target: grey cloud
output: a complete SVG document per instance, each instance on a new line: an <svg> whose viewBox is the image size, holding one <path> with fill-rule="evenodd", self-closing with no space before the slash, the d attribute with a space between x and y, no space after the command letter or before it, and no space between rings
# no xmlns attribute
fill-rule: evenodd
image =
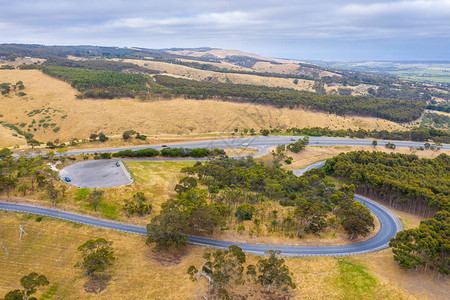
<svg viewBox="0 0 450 300"><path fill-rule="evenodd" d="M450 0L405 0L401 1L365 0L336 0L306 1L302 0L220 1L189 0L179 1L170 0L162 1L137 0L133 1L112 0L88 1L84 0L72 1L28 0L14 1L0 0L0 42L28 42L48 44L85 44L154 47L181 47L208 46L230 48L244 47L247 51L273 53L275 48L281 54L299 58L307 53L297 47L305 48L314 45L341 45L343 41L350 41L355 44L371 44L367 40L377 41L381 51L384 46L396 44L397 53L401 53L402 45L398 40L413 40L420 45L420 38L425 43L431 38L438 45L447 46L450 29ZM417 58L429 56L416 52ZM335 51L336 58L343 56Z"/></svg>

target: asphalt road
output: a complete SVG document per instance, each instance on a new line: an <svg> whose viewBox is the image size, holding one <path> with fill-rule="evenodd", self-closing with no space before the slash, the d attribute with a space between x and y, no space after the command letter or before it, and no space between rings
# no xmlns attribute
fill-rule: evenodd
<svg viewBox="0 0 450 300"><path fill-rule="evenodd" d="M260 151L255 155L262 155L267 153L268 148L282 144L286 145L293 142L291 139L298 140L298 136L259 136L255 137L240 138L228 139L222 139L183 143L168 143L167 146L173 148L181 147L190 148L222 148L247 147L256 149ZM371 146L373 140L365 139L354 139L327 137L309 137L309 146ZM132 150L136 150L148 148L152 148L160 150L163 148L162 145L153 145L149 146L143 146L116 148L89 150L69 151L61 154L57 153L55 155L74 155L98 153L109 153L116 152L128 149ZM425 144L422 142L398 141L377 140L378 142L378 147L383 147L388 142L392 142L398 147L419 147ZM445 143L441 149L450 149L450 145Z"/></svg>
<svg viewBox="0 0 450 300"><path fill-rule="evenodd" d="M301 176L307 171L311 170L315 168L319 168L325 165L326 161L324 160L311 165L307 167L306 168L293 170L293 174L297 176Z"/></svg>
<svg viewBox="0 0 450 300"><path fill-rule="evenodd" d="M68 183L79 188L111 187L130 184L132 181L131 176L125 167L115 167L116 160L99 160L80 162L69 166L61 170L59 176L62 181L66 176L72 180ZM257 149L258 153L250 154L254 157L263 155L267 153L269 148L282 144L289 144L300 138L292 136L269 136L267 137L256 137L229 139L222 139L189 143L167 144L170 147L174 148L178 147L193 148L224 148L247 147ZM371 146L373 140L359 139L352 139L325 137L310 137L309 146ZM126 148L111 148L109 149L82 151L71 151L63 154L76 155L91 153L110 152L118 152ZM189 161L197 161L203 159L189 158L180 159L160 158L150 158L144 159L140 158L138 159L120 159L124 160L170 161L188 160ZM399 141L394 141L397 147L416 147L423 146L424 143ZM295 170L294 172L298 177L311 168L323 166L324 162L320 162L301 170ZM163 149L162 145L157 145L153 146L148 146L130 147L125 149L137 150L146 148ZM380 140L377 147L383 147L388 141ZM450 149L450 145L445 144L442 149Z"/></svg>
<svg viewBox="0 0 450 300"><path fill-rule="evenodd" d="M364 242L349 245L329 246L286 246L255 244L216 240L197 236L188 236L189 243L211 247L226 248L232 245L237 245L246 252L261 255L268 250L280 250L283 256L338 256L362 254L378 251L387 248L390 238L394 237L398 231L402 230L402 226L395 214L385 207L357 194L354 199L365 205L379 220L381 227L376 236ZM131 225L80 215L58 210L13 203L0 202L0 209L46 216L88 225L127 232L145 235L147 231L145 227ZM253 156L264 155L268 148L281 144L290 144L293 137L255 137L240 139L205 141L201 142L177 144L170 144L170 147L200 148L205 147L212 148L243 147L253 147L260 151ZM111 180L115 183L115 179L109 178L111 173L120 173L120 169L125 175L118 174L124 184L127 179L125 168L115 166L115 160L98 160L73 164L74 171L64 173L70 166L61 171L62 176L77 173L81 181L75 180L73 184L81 184L95 179L85 176L91 176L93 172L106 181ZM356 145L371 146L372 140L350 139L323 137L311 137L309 146ZM85 151L72 151L65 154L73 155L98 152L116 152L124 149L122 148ZM418 147L424 145L421 143L393 141L399 147ZM323 165L324 162L319 162L304 169L295 171L296 174L301 174L305 171ZM378 141L378 147L383 147L387 141ZM126 148L135 150L149 147L149 146ZM450 145L443 145L443 149L450 149ZM154 146L151 148L161 149L161 146ZM78 170L86 170L85 174ZM161 160L174 160L176 159L158 159Z"/></svg>
<svg viewBox="0 0 450 300"><path fill-rule="evenodd" d="M228 241L217 240L196 236L188 236L189 243L204 246L220 248L227 248L231 245L237 245L242 248L244 252L260 255L264 255L264 252L268 250L280 250L282 256L290 256L294 257L309 256L341 256L361 254L373 252L388 248L388 244L391 237L394 237L396 233L402 229L401 225L394 213L382 206L370 200L360 196L355 196L355 199L368 207L375 215L379 219L381 226L380 230L376 236L364 242L355 244L336 246L284 246L244 243L239 243ZM0 202L0 209L44 216L83 224L93 226L121 231L131 233L146 235L146 227L132 225L90 217L58 210L14 203Z"/></svg>

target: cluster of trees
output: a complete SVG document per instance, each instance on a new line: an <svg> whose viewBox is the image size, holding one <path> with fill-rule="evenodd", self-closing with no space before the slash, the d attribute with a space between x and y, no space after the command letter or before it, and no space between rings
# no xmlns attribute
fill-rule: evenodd
<svg viewBox="0 0 450 300"><path fill-rule="evenodd" d="M415 127L409 130L402 131L372 130L359 129L357 130L347 129L333 130L333 129L317 127L307 128L296 128L294 127L286 129L286 133L294 135L323 136L339 137L362 138L369 138L393 140L402 140L423 141L432 140L437 143L450 143L450 133L449 131L432 128L423 128Z"/></svg>
<svg viewBox="0 0 450 300"><path fill-rule="evenodd" d="M184 234L190 233L195 234L212 234L216 227L225 225L226 206L208 202L208 191L194 187L184 192L181 190L175 199L171 199L163 204L160 214L153 218L147 226L147 234L148 232L147 244L156 243L156 250L178 250L184 248L188 240Z"/></svg>
<svg viewBox="0 0 450 300"><path fill-rule="evenodd" d="M449 95L443 91L448 90L448 88L441 85L438 90L429 85L418 82L405 81L385 74L381 75L367 74L356 71L340 70L335 72L340 74L342 76L325 76L316 81L316 82L329 85L338 84L345 86L356 86L361 84L372 85L375 87L368 89L369 94L375 97L384 98L396 99L415 100L413 101L433 102L432 97L449 99Z"/></svg>
<svg viewBox="0 0 450 300"><path fill-rule="evenodd" d="M146 140L147 136L146 135L142 135L134 130L127 130L123 133L122 137L124 141L128 140L134 135L136 139L145 140Z"/></svg>
<svg viewBox="0 0 450 300"><path fill-rule="evenodd" d="M290 236L302 237L305 232L315 234L342 226L351 239L360 235L365 236L373 224L369 211L363 206L353 203L354 187L345 186L335 191L334 186L325 182L325 173L320 170L312 170L301 178L276 166L269 167L256 162L251 158L237 160L224 158L202 163L198 162L192 167L183 168L182 172L190 176L183 178L175 188L179 196L163 204L161 213L153 219L147 227L148 235L148 243L156 243L158 249L182 249L188 240L184 234L212 234L216 228L226 228L227 222L253 220L255 226L252 230L258 234L261 230L261 225L265 224L268 232L281 231ZM274 201L290 209L283 217L275 210L267 210L267 203ZM207 187L207 189L198 188L198 182Z"/></svg>
<svg viewBox="0 0 450 300"><path fill-rule="evenodd" d="M304 107L336 114L341 115L350 113L368 116L378 117L399 122L403 122L412 121L420 117L424 110L425 106L424 102L406 100L377 98L356 96L319 95L315 93L294 90L290 89L274 88L262 86L220 83L201 82L162 75L156 75L155 78L157 85L152 84L152 92L157 93L169 93L174 96L183 95L188 98L200 99L213 98L219 98L226 101L247 102L262 104L267 104L279 107Z"/></svg>
<svg viewBox="0 0 450 300"><path fill-rule="evenodd" d="M417 214L427 215L438 209L445 209L449 207L450 183L450 157L443 153L433 159L420 159L415 155L362 151L343 153L328 160L323 168L327 174L345 179L356 186L358 192L373 198L382 200L396 208Z"/></svg>
<svg viewBox="0 0 450 300"><path fill-rule="evenodd" d="M299 138L296 142L289 144L286 146L283 144L278 145L275 150L272 150L272 154L274 158L274 164L279 164L283 162L287 164L291 164L293 160L293 157L287 156L287 151L289 151L293 153L298 153L302 151L308 145L309 141L309 137L307 136L303 138Z"/></svg>
<svg viewBox="0 0 450 300"><path fill-rule="evenodd" d="M78 247L78 249L81 253L81 258L75 266L84 270L85 274L88 278L88 282L85 286L86 292L98 293L102 291L111 277L109 271L113 265L116 259L112 247L112 243L102 238L90 239Z"/></svg>
<svg viewBox="0 0 450 300"><path fill-rule="evenodd" d="M265 288L265 292L271 292L272 288L286 293L289 289L295 289L296 285L291 277L292 275L285 263L284 259L277 257L281 252L271 250L266 252L269 258L260 257L256 265L246 265L247 272L245 272L246 256L240 247L233 245L226 249L219 249L214 251L208 250L204 253L203 257L206 261L199 271L196 266L190 266L187 271L192 281L196 281L200 277L204 277L208 280L209 286L209 294L220 299L231 299L233 294L236 293L232 291L231 284L242 285L251 280Z"/></svg>
<svg viewBox="0 0 450 300"><path fill-rule="evenodd" d="M16 68L12 65L1 65L0 68L0 70L13 70Z"/></svg>
<svg viewBox="0 0 450 300"><path fill-rule="evenodd" d="M148 90L147 84L149 79L145 75L139 74L130 74L121 72L97 70L56 66L44 66L40 67L43 73L68 82L82 94L78 95L82 98L105 98L109 99L123 97L135 97L140 92L144 92Z"/></svg>
<svg viewBox="0 0 450 300"><path fill-rule="evenodd" d="M423 117L421 126L434 127L440 128L447 129L447 133L450 128L450 117L446 115L428 112L426 112Z"/></svg>
<svg viewBox="0 0 450 300"><path fill-rule="evenodd" d="M410 229L399 232L394 239L393 237L389 243L394 254L394 260L398 262L401 267L408 270L419 270L423 272L429 269L437 271L439 275L446 275L450 274L450 249L449 242L450 220L450 213L448 207L445 210L437 212L434 217L420 222L419 228Z"/></svg>
<svg viewBox="0 0 450 300"><path fill-rule="evenodd" d="M104 142L108 140L109 138L102 132L98 133L94 133L90 134L89 139L91 141L96 141L97 139L97 137L100 142Z"/></svg>
<svg viewBox="0 0 450 300"><path fill-rule="evenodd" d="M16 92L17 95L21 97L27 95L22 91L26 88L25 87L22 81L19 81L15 83L17 84L12 84L8 82L6 83L0 83L0 91L2 95L9 95L11 91Z"/></svg>
<svg viewBox="0 0 450 300"><path fill-rule="evenodd" d="M125 199L124 202L124 210L130 215L136 214L140 216L143 216L151 213L152 209L152 205L149 203L147 198L143 192L137 192L129 199Z"/></svg>
<svg viewBox="0 0 450 300"><path fill-rule="evenodd" d="M439 111L450 113L450 104L448 100L447 102L441 103L432 103L427 105L426 109L430 110Z"/></svg>
<svg viewBox="0 0 450 300"><path fill-rule="evenodd" d="M401 86L395 85L386 85L386 84L378 86L378 88L374 89L373 88L369 89L369 93L370 93L376 97L387 98L400 99L404 99L420 101L428 101L432 99L430 93L426 92L422 89L416 88L405 82L406 83L399 85Z"/></svg>
<svg viewBox="0 0 450 300"><path fill-rule="evenodd" d="M20 283L23 289L18 289L10 291L4 296L3 300L25 300L23 299L32 300L37 300L37 298L31 295L36 293L38 288L49 285L49 281L46 276L37 274L36 272L32 272L28 275L23 276L20 280Z"/></svg>
<svg viewBox="0 0 450 300"><path fill-rule="evenodd" d="M154 157L158 156L169 157L193 157L197 158L217 156L221 156L226 154L224 150L216 148L212 149L204 148L197 148L193 149L187 148L164 148L160 151L155 149L149 148L134 151L132 150L125 150L117 152L112 154L113 157Z"/></svg>
<svg viewBox="0 0 450 300"><path fill-rule="evenodd" d="M9 199L10 193L17 188L18 191L24 195L29 191L34 191L37 189L46 191L50 201L56 203L59 194L64 192L64 190L57 190L54 185L54 180L57 180L54 172L48 167L47 163L50 159L50 155L45 157L41 156L31 157L22 155L18 158L14 158L11 151L5 148L0 151L0 192L4 192Z"/></svg>

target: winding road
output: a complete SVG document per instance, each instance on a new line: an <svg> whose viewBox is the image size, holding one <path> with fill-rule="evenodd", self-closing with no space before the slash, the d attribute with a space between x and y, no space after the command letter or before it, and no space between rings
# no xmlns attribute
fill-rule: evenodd
<svg viewBox="0 0 450 300"><path fill-rule="evenodd" d="M387 248L390 238L395 236L398 231L402 230L401 224L395 214L386 208L362 196L356 195L355 199L367 206L378 219L381 225L380 230L375 237L363 242L354 244L334 246L289 246L240 243L211 239L203 237L188 235L189 243L204 246L220 248L227 248L232 245L238 245L245 252L263 256L266 250L280 250L282 256L300 257L305 256L341 256L363 254L378 251ZM138 226L105 220L54 209L14 203L4 202L0 202L0 209L10 211L39 215L88 225L131 233L145 235L147 232L145 227Z"/></svg>
<svg viewBox="0 0 450 300"><path fill-rule="evenodd" d="M266 250L280 250L282 256L300 257L305 256L339 256L363 254L377 251L388 248L389 239L394 237L398 231L402 230L402 226L397 216L389 209L373 201L356 194L355 199L365 205L380 221L380 230L374 237L363 242L348 245L326 246L293 246L240 243L211 239L203 237L188 235L189 243L204 246L222 248L226 248L232 245L238 245L245 252L262 256ZM45 216L83 224L131 233L144 235L147 233L145 227L138 226L105 220L58 210L21 204L5 202L0 202L0 209ZM215 147L220 148L247 146L260 150L252 156L258 156L267 153L268 148L281 144L289 144L294 137L254 137L256 138L206 141L178 144L170 144L171 147L180 147L195 148L206 147L211 148ZM311 137L309 146L334 146L338 145L359 146L371 146L372 140L366 140L320 137ZM111 173L110 168L115 168L113 172L127 171L123 168L116 167L111 160L100 160L93 163L83 162L69 166L78 171L83 168L90 174L104 167L106 174L105 181L110 181L107 175ZM74 155L86 153L103 152L116 152L124 149L122 148L85 151L72 151L66 154ZM397 147L418 147L423 145L422 143L393 141ZM295 175L300 175L307 170L322 166L325 162L319 162L304 169L295 171ZM150 146L127 148L135 150L149 147ZM387 141L378 141L378 145L383 146ZM72 170L65 174L63 168L61 176L71 174ZM450 145L443 145L442 149L450 149ZM152 148L161 149L162 146L152 146ZM81 171L80 179L84 176ZM86 178L87 182L93 178Z"/></svg>

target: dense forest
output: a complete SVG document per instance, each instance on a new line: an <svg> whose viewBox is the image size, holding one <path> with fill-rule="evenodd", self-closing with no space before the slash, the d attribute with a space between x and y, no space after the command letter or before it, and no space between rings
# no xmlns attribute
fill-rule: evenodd
<svg viewBox="0 0 450 300"><path fill-rule="evenodd" d="M394 254L394 260L398 262L401 267L405 269L416 270L423 272L429 269L437 271L439 275L446 275L450 274L450 211L448 209L437 212L434 216L421 222L418 228L410 229L399 232L396 237L391 239L390 245Z"/></svg>
<svg viewBox="0 0 450 300"><path fill-rule="evenodd" d="M433 159L420 159L415 155L361 151L340 154L328 160L324 168L327 174L347 180L356 186L356 192L384 201L394 208L426 216L439 209L449 209L450 203L449 199L450 193L450 157L443 153Z"/></svg>
<svg viewBox="0 0 450 300"><path fill-rule="evenodd" d="M347 114L354 114L377 117L399 122L406 122L414 120L420 117L424 110L425 106L424 102L393 99L387 99L358 96L349 96L319 95L315 93L279 88L274 88L262 86L222 83L201 82L162 75L155 75L155 81L161 87L155 87L159 93L169 93L174 96L178 96L183 95L188 98L197 99L217 98L228 101L243 102L248 102L260 104L266 104L281 107L303 107L340 115Z"/></svg>
<svg viewBox="0 0 450 300"><path fill-rule="evenodd" d="M148 91L147 84L149 79L145 75L139 74L131 74L120 72L85 69L68 67L54 66L44 66L41 71L46 74L68 82L75 88L81 92L80 97L83 98L105 98L110 99L120 97L134 97L140 92Z"/></svg>
<svg viewBox="0 0 450 300"><path fill-rule="evenodd" d="M395 208L424 216L432 217L421 222L418 228L405 230L398 233L396 237L391 239L390 245L394 254L394 259L403 268L425 271L429 268L445 275L450 273L450 247L449 243L450 221L450 157L444 153L433 159L420 159L414 155L359 151L339 155L327 161L324 167L326 173L346 180L356 186L356 191L372 198L381 200Z"/></svg>

